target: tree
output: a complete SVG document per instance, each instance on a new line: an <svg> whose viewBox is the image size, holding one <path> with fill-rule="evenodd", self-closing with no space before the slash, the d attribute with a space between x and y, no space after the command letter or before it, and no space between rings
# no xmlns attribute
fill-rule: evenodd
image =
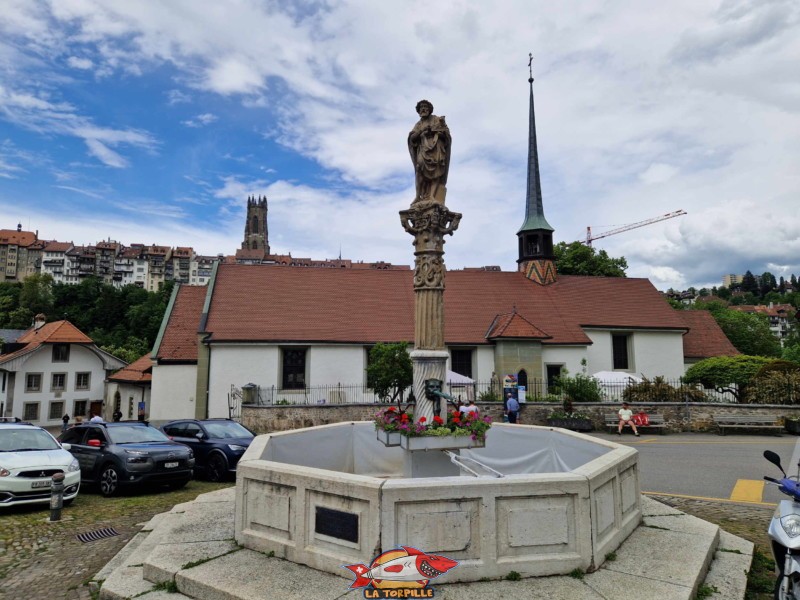
<svg viewBox="0 0 800 600"><path fill-rule="evenodd" d="M624 257L612 258L603 250L597 251L593 248L576 241L569 244L561 242L554 246L554 255L558 272L565 275L601 276L612 277L626 277L627 262Z"/></svg>
<svg viewBox="0 0 800 600"><path fill-rule="evenodd" d="M40 313L44 314L52 320L52 312L54 304L53 289L53 277L49 274L37 273L26 278L23 283L19 296L19 306L27 309L35 315Z"/></svg>
<svg viewBox="0 0 800 600"><path fill-rule="evenodd" d="M777 288L777 283L775 278L773 274L769 272L764 272L760 279L760 283L759 292L762 297L769 293Z"/></svg>
<svg viewBox="0 0 800 600"><path fill-rule="evenodd" d="M775 359L758 356L738 355L736 356L722 356L705 359L688 368L683 378L686 383L699 383L708 388L713 388L720 392L730 392L740 401L744 401L747 396L747 387L758 374L763 367Z"/></svg>
<svg viewBox="0 0 800 600"><path fill-rule="evenodd" d="M757 281L754 275L748 270L743 277L740 285L740 289L745 292L750 292L754 294L757 294L759 290L759 286Z"/></svg>
<svg viewBox="0 0 800 600"><path fill-rule="evenodd" d="M781 348L780 341L775 337L770 329L767 316L728 309L726 310L713 310L712 314L722 330L734 346L741 352L746 355L770 357L777 357L781 355Z"/></svg>
<svg viewBox="0 0 800 600"><path fill-rule="evenodd" d="M396 402L400 404L404 392L413 382L413 370L412 363L408 350L408 344L404 342L398 343L378 343L370 350L369 359L369 364L367 368L367 385L374 390L377 396L384 402Z"/></svg>
<svg viewBox="0 0 800 600"><path fill-rule="evenodd" d="M724 300L729 300L731 297L732 293L730 289L726 287L722 286L717 291L716 296Z"/></svg>

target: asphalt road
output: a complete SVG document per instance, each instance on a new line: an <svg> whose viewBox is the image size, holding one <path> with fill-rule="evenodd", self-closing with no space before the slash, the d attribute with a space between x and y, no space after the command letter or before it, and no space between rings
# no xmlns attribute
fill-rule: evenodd
<svg viewBox="0 0 800 600"><path fill-rule="evenodd" d="M745 501L767 503L775 503L783 496L772 486L764 485L763 476L781 477L780 471L763 457L763 451L768 449L777 453L789 475L797 475L800 456L800 437L784 434L780 436L746 435L687 434L643 435L637 438L626 432L621 438L614 434L600 433L597 437L618 441L635 448L640 452L640 484L643 492L685 496L696 498Z"/></svg>

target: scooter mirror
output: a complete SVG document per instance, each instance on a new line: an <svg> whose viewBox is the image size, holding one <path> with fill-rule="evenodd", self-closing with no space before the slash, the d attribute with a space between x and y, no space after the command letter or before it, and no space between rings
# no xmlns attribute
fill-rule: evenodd
<svg viewBox="0 0 800 600"><path fill-rule="evenodd" d="M774 452L769 450L765 450L763 454L764 458L778 467L782 471L785 476L786 474L781 464L780 456Z"/></svg>

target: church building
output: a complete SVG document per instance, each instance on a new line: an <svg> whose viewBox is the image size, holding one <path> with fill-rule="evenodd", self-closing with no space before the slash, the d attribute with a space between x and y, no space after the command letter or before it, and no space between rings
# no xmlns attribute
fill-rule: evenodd
<svg viewBox="0 0 800 600"><path fill-rule="evenodd" d="M248 384L281 392L281 397L303 401L310 386L365 385L369 349L378 342L414 342L414 296L411 269L352 269L296 268L279 264L244 264L218 263L207 288L176 286L153 351L151 419L228 416L228 395ZM531 78L530 87L528 172L524 221L518 232L518 270L469 269L448 271L444 296L445 344L450 355L447 368L480 382L512 375L530 388L545 390L564 369L573 374L612 371L678 379L689 363L709 356L738 353L712 320L687 319L666 302L648 279L630 278L558 276L553 250L553 228L544 217ZM249 199L244 248L269 253L266 235L266 200Z"/></svg>

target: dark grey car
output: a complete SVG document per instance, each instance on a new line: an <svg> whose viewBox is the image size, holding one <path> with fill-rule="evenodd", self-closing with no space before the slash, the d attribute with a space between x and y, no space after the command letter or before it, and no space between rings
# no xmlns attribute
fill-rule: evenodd
<svg viewBox="0 0 800 600"><path fill-rule="evenodd" d="M121 487L145 483L162 484L174 489L182 488L191 478L195 461L192 450L185 445L172 441L159 430L144 423L136 422L117 422L113 423L87 423L75 426L59 435L59 441L70 444L70 451L77 459L80 464L82 483L97 484L103 496L115 495Z"/></svg>

